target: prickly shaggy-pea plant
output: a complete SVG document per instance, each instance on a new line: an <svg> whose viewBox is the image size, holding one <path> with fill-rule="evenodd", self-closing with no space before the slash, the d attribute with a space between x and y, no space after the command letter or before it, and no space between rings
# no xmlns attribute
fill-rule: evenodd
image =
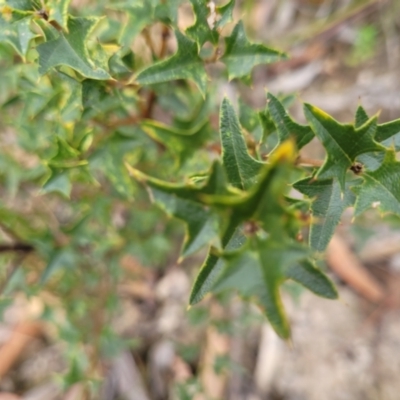
<svg viewBox="0 0 400 400"><path fill-rule="evenodd" d="M96 364L96 359L81 357L80 343L92 343L104 354L112 353L117 342L108 322L118 306L115 285L124 274L119 261L129 253L148 265L161 265L170 252L172 238L179 237L179 228L173 219L182 220L187 228L180 259L205 249L209 252L194 281L189 303L194 306L207 294L231 289L259 305L277 333L284 338L290 337L290 328L280 297L281 284L293 279L318 295L332 299L338 297L334 285L317 266L345 209L353 206L355 218L371 207L386 213L400 214L400 164L395 157L399 147L400 119L380 125L376 116L370 117L360 105L353 124L341 124L314 105L304 104L305 125L297 124L287 112L286 99L267 93L265 110L255 110L240 101L238 110L226 97L220 102L218 90L224 80L250 82L252 69L257 65L278 62L288 57L284 53L249 40L242 21L233 21L234 0L217 4L202 0L100 1L73 8L68 0L2 0L0 19L1 142L0 173L3 188L0 206L0 224L5 240L0 249L4 263L9 262L10 268L4 271L0 306L6 304L18 290L34 296L43 291L55 294L67 313L59 334L76 349L70 353L72 369L65 382L70 385L82 371ZM327 152L323 163L304 162L300 149L316 138ZM191 6L195 22L182 30L177 13L181 6ZM53 320L51 301L42 316ZM219 109L219 128L213 122ZM165 219L163 212L175 218ZM149 195L154 205L148 205Z"/></svg>

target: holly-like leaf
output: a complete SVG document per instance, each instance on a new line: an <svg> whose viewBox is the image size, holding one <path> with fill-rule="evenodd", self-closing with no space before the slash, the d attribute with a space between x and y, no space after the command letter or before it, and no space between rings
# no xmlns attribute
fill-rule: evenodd
<svg viewBox="0 0 400 400"><path fill-rule="evenodd" d="M189 299L189 304L193 305L201 301L207 293L209 293L213 286L224 265L223 259L217 255L213 253L213 249L211 249L194 282ZM227 251L233 251L238 249L244 245L246 238L239 227L239 221L234 218L232 218L222 238L221 243L222 247Z"/></svg>
<svg viewBox="0 0 400 400"><path fill-rule="evenodd" d="M359 105L356 111L355 122L355 127L358 128L365 124L369 119L369 117L364 108L360 105Z"/></svg>
<svg viewBox="0 0 400 400"><path fill-rule="evenodd" d="M349 189L350 184L347 184L344 194L341 192L341 188L339 182L333 179L325 180L314 180L311 176L295 183L293 186L294 188L312 199L311 208L313 219L309 235L309 241L311 248L320 252L324 251L333 235L336 227L339 224L342 213L348 207L354 204L355 198L354 194Z"/></svg>
<svg viewBox="0 0 400 400"><path fill-rule="evenodd" d="M31 11L40 10L42 6L40 0L6 0L6 4L10 7L16 10L23 11Z"/></svg>
<svg viewBox="0 0 400 400"><path fill-rule="evenodd" d="M205 0L190 0L192 5L195 16L195 23L186 30L187 35L198 43L200 48L204 43L208 41L215 45L218 41L219 35L217 31L213 29L209 26L207 18L208 18L210 11Z"/></svg>
<svg viewBox="0 0 400 400"><path fill-rule="evenodd" d="M379 152L365 153L358 156L356 159L357 162L362 164L362 168L371 171L378 169L382 162L385 154L382 150ZM379 142L386 139L391 143L391 139L388 137L394 135L400 131L400 127L393 132L392 129L393 125L391 125L388 130L384 123L383 125L377 125L375 140ZM355 127L359 128L369 120L369 117L364 108L360 105L357 109L356 113L355 122ZM388 144L384 142L382 143L385 147ZM387 137L385 133L388 133ZM380 137L383 140L379 140Z"/></svg>
<svg viewBox="0 0 400 400"><path fill-rule="evenodd" d="M182 252L182 257L185 257L195 252L205 245L210 243L219 236L220 230L220 221L218 215L213 210L201 203L201 195L213 193L219 193L223 194L227 193L226 184L226 179L219 164L215 162L208 179L203 185L199 186L195 184L180 185L172 184L147 176L139 171L127 166L131 174L134 178L148 187L153 201L170 215L182 220L187 224L187 231Z"/></svg>
<svg viewBox="0 0 400 400"><path fill-rule="evenodd" d="M50 10L50 20L52 20L56 21L59 25L65 29L68 29L68 8L71 1L72 0L50 0L46 3Z"/></svg>
<svg viewBox="0 0 400 400"><path fill-rule="evenodd" d="M310 127L305 125L301 125L295 122L289 115L280 101L270 93L267 94L267 105L269 113L277 130L279 140L278 145L291 137L293 137L296 143L297 148L300 149L312 140L314 134Z"/></svg>
<svg viewBox="0 0 400 400"><path fill-rule="evenodd" d="M160 143L170 150L170 151L176 159L178 165L180 165L192 155L194 151L202 146L208 138L209 136L208 122L204 120L185 130L175 128L153 120L145 120L141 125L141 127L151 138Z"/></svg>
<svg viewBox="0 0 400 400"><path fill-rule="evenodd" d="M173 56L165 60L159 62L139 72L135 79L138 84L143 85L149 85L180 79L188 79L193 81L198 87L203 95L205 96L207 81L207 76L204 67L204 61L199 57L197 44L185 36L178 30L175 33L178 45L178 50Z"/></svg>
<svg viewBox="0 0 400 400"><path fill-rule="evenodd" d="M267 47L261 44L254 44L248 41L244 29L243 23L239 22L233 30L231 35L225 39L226 45L226 50L221 60L227 66L229 79L231 80L235 78L244 77L249 75L253 67L260 64L266 64L275 62L287 58L285 54Z"/></svg>
<svg viewBox="0 0 400 400"><path fill-rule="evenodd" d="M151 1L135 1L129 3L131 4L121 7L117 7L124 10L127 14L128 18L127 22L124 27L121 34L120 39L121 44L126 46L130 46L133 40L145 27L151 23L154 17L154 6Z"/></svg>
<svg viewBox="0 0 400 400"><path fill-rule="evenodd" d="M20 55L24 60L29 47L30 41L37 36L37 35L32 32L30 28L32 17L29 16L18 20L14 22L7 22L0 14L0 42L5 42L11 45Z"/></svg>
<svg viewBox="0 0 400 400"><path fill-rule="evenodd" d="M398 152L400 148L400 119L396 119L398 120L391 121L383 124L379 124L377 128L376 139L377 141L382 143L385 146L390 147L394 147Z"/></svg>
<svg viewBox="0 0 400 400"><path fill-rule="evenodd" d="M341 189L344 192L345 186L346 173L355 161L357 156L366 153L385 150L385 148L376 142L374 138L377 128L376 117L370 119L360 127L356 129L353 125L345 124L341 124L320 109L309 104L305 104L304 107L306 117L315 134L322 143L326 150L327 154L324 164L318 171L315 178L320 179L338 178Z"/></svg>
<svg viewBox="0 0 400 400"><path fill-rule="evenodd" d="M249 188L256 179L261 167L263 163L259 162L249 155L245 141L240 128L239 122L233 107L226 97L222 102L220 114L220 128L222 148L222 157L224 166L230 183L237 188L245 190Z"/></svg>
<svg viewBox="0 0 400 400"><path fill-rule="evenodd" d="M215 26L216 29L220 29L224 27L225 25L233 20L233 12L235 4L235 0L230 0L229 2L224 5L217 7L216 6L216 11L219 16L219 18L216 23Z"/></svg>
<svg viewBox="0 0 400 400"><path fill-rule="evenodd" d="M72 189L72 185L68 169L67 171L56 169L51 168L51 174L44 184L40 192L43 194L54 192L57 192L62 195L66 198L70 198L70 194Z"/></svg>
<svg viewBox="0 0 400 400"><path fill-rule="evenodd" d="M58 37L41 44L37 48L39 55L39 73L43 75L51 68L62 66L67 66L73 69L85 77L98 80L106 80L111 78L107 71L103 68L90 57L86 44L87 38L100 19L94 17L76 18L70 17L68 21L68 33L60 33Z"/></svg>
<svg viewBox="0 0 400 400"><path fill-rule="evenodd" d="M400 145L398 136L400 136L400 119L398 119L382 124L378 124L376 129L375 140L380 143L387 147L394 146L397 151L400 149ZM359 106L356 112L355 125L357 128L367 122L369 118L365 110L362 106Z"/></svg>
<svg viewBox="0 0 400 400"><path fill-rule="evenodd" d="M330 299L336 299L338 295L337 291L334 285L326 275L319 269L315 266L308 260L304 260L296 264L292 264L285 272L286 277L295 281L299 283L305 287L319 296Z"/></svg>
<svg viewBox="0 0 400 400"><path fill-rule="evenodd" d="M220 196L216 195L210 196L201 195L201 199L219 205L224 205L230 214L229 224L225 230L221 243L224 250L229 251L238 249L244 243L245 239L240 227L243 222L252 221L258 229L263 228L272 236L281 237L291 232L294 216L285 208L284 195L287 184L287 174L294 159L294 151L292 142L287 142L280 147L271 159L270 165L264 165L260 175L260 180L250 188L246 194L233 192ZM211 251L196 279L190 297L190 305L200 301L210 289L223 265L221 259Z"/></svg>
<svg viewBox="0 0 400 400"><path fill-rule="evenodd" d="M376 171L365 171L362 176L364 180L363 184L354 187L353 190L357 195L357 199L355 205L355 216L358 216L369 208L378 208L382 212L391 212L400 215L400 164L396 159L396 155L394 151L390 150L386 154L382 164Z"/></svg>
<svg viewBox="0 0 400 400"><path fill-rule="evenodd" d="M252 298L259 304L265 313L274 329L280 337L287 338L290 336L290 328L283 307L280 295L279 288L286 278L286 270L300 261L307 258L308 252L305 247L295 242L277 241L273 239L263 239L253 238L251 247L243 249L239 254L229 255L225 257L226 262L211 291L219 291L227 289L234 289L238 290L240 294L246 298Z"/></svg>
<svg viewBox="0 0 400 400"><path fill-rule="evenodd" d="M57 140L57 151L55 155L48 161L48 165L52 168L62 169L69 168L73 168L86 165L88 161L79 159L79 151L70 146L65 140L58 137Z"/></svg>
<svg viewBox="0 0 400 400"><path fill-rule="evenodd" d="M184 0L171 0L167 1L162 1L156 6L155 13L155 18L163 22L163 23L172 24L173 26L177 26L178 14L178 9L180 5Z"/></svg>

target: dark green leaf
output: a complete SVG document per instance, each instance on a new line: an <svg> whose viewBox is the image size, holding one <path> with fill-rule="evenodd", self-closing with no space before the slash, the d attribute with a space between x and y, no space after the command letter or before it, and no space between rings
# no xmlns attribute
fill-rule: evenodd
<svg viewBox="0 0 400 400"><path fill-rule="evenodd" d="M253 67L260 64L266 64L275 62L286 58L285 54L269 48L261 44L254 44L248 41L244 29L243 23L239 22L235 27L231 35L225 39L226 43L226 50L221 60L226 64L228 71L229 79L231 80L235 78L244 77L250 74Z"/></svg>
<svg viewBox="0 0 400 400"><path fill-rule="evenodd" d="M400 133L400 119L398 119L393 121L378 125L377 130L376 136L375 137L378 142L385 142L384 145L389 147L394 141L389 140Z"/></svg>
<svg viewBox="0 0 400 400"><path fill-rule="evenodd" d="M52 20L56 21L59 25L65 29L68 29L67 22L68 24L68 8L71 1L72 0L50 0L46 3L50 10L50 20Z"/></svg>
<svg viewBox="0 0 400 400"><path fill-rule="evenodd" d="M63 195L64 197L69 198L71 192L72 186L68 171L60 171L56 169L52 169L50 176L44 184L41 190L41 193L44 194L52 192L57 192Z"/></svg>
<svg viewBox="0 0 400 400"><path fill-rule="evenodd" d="M376 171L365 171L362 176L364 180L363 184L352 188L357 195L357 199L355 205L355 216L358 216L366 210L370 208L378 208L383 212L391 212L400 215L400 164L396 159L395 152L391 150L387 152L382 164Z"/></svg>
<svg viewBox="0 0 400 400"><path fill-rule="evenodd" d="M248 189L256 179L261 167L263 164L250 156L247 150L247 147L243 137L237 116L232 105L226 97L222 102L220 116L220 131L221 135L223 164L227 174L230 183L234 186L241 189Z"/></svg>
<svg viewBox="0 0 400 400"><path fill-rule="evenodd" d="M359 106L356 111L355 122L355 127L358 128L359 128L366 123L369 119L369 117L364 108L360 105Z"/></svg>
<svg viewBox="0 0 400 400"><path fill-rule="evenodd" d="M343 125L338 122L321 110L306 103L304 107L306 117L315 134L322 143L326 150L327 154L326 159L323 165L318 171L315 178L320 179L326 179L335 178L339 180L342 192L345 188L346 173L355 161L357 156L366 153L384 150L384 147L375 142L374 138L376 131L376 117L372 118L359 128L347 124Z"/></svg>
<svg viewBox="0 0 400 400"><path fill-rule="evenodd" d="M282 337L287 339L290 335L290 328L283 307L279 292L279 288L286 278L284 273L290 266L307 257L308 253L306 248L295 242L276 241L272 239L253 239L253 247L250 249L245 248L237 254L226 256L224 266L211 291L219 291L229 289L235 289L246 298L253 298L261 307L264 311L274 329Z"/></svg>
<svg viewBox="0 0 400 400"><path fill-rule="evenodd" d="M213 285L223 266L223 261L220 257L213 253L212 249L211 249L194 282L190 295L189 304L193 305L201 301L207 293L211 290ZM238 228L238 222L233 218L226 230L222 238L222 247L227 251L233 251L238 249L244 245L246 238L243 234L240 228Z"/></svg>
<svg viewBox="0 0 400 400"><path fill-rule="evenodd" d="M269 113L277 130L279 140L278 145L291 137L295 139L297 148L300 149L312 140L314 134L310 127L296 123L289 115L279 100L268 92L267 101Z"/></svg>
<svg viewBox="0 0 400 400"><path fill-rule="evenodd" d="M149 85L180 79L188 79L193 81L198 87L203 95L205 96L207 81L207 76L204 67L204 61L199 57L197 44L186 37L179 31L175 32L178 44L178 50L173 56L165 60L159 62L139 72L135 79L138 84L143 85Z"/></svg>
<svg viewBox="0 0 400 400"><path fill-rule="evenodd" d="M149 177L130 167L128 167L131 174L137 180L147 185L149 188L153 201L169 214L174 217L183 220L187 226L187 232L181 257L185 257L195 252L205 245L210 243L219 236L220 230L220 220L218 215L211 209L201 203L201 196L205 194L213 193L226 193L226 181L222 171L218 163L215 163L210 173L209 179L201 186L193 184L185 185L170 184L154 178Z"/></svg>
<svg viewBox="0 0 400 400"><path fill-rule="evenodd" d="M30 41L37 36L31 31L30 26L32 17L29 16L18 20L14 22L7 22L0 14L0 42L8 43L25 59L26 54L29 48Z"/></svg>
<svg viewBox="0 0 400 400"><path fill-rule="evenodd" d="M219 15L219 18L216 23L215 27L216 29L220 29L224 27L225 25L233 20L232 16L235 4L235 0L231 0L226 3L226 4L222 6L216 7L216 10Z"/></svg>
<svg viewBox="0 0 400 400"><path fill-rule="evenodd" d="M330 299L335 299L339 296L335 287L325 274L324 274L308 260L306 260L296 264L293 264L287 268L285 276L301 284L305 287L319 296L324 297Z"/></svg>
<svg viewBox="0 0 400 400"><path fill-rule="evenodd" d="M6 4L12 8L18 10L27 11L31 11L40 10L42 7L40 0L6 0Z"/></svg>
<svg viewBox="0 0 400 400"><path fill-rule="evenodd" d="M178 166L190 157L191 157L194 151L203 145L209 136L208 121L201 121L197 124L185 130L168 126L153 120L145 120L141 125L141 127L151 138L160 143L170 150L170 151L176 158Z"/></svg>
<svg viewBox="0 0 400 400"><path fill-rule="evenodd" d="M44 74L52 68L62 66L67 66L77 71L83 76L87 78L99 80L106 80L111 78L107 71L100 65L100 62L93 60L90 56L86 44L87 38L100 19L94 17L78 18L70 17L68 21L68 33L64 34L62 33L55 39L51 40L39 45L37 48L39 55L40 74Z"/></svg>
<svg viewBox="0 0 400 400"><path fill-rule="evenodd" d="M311 177L309 177L297 182L293 186L294 188L312 199L311 208L313 220L310 231L309 240L310 246L315 250L321 252L325 250L334 233L336 226L339 224L342 213L348 207L354 204L355 198L354 194L349 189L350 184L347 184L343 195L340 185L338 181L333 179L325 180L315 180Z"/></svg>
<svg viewBox="0 0 400 400"><path fill-rule="evenodd" d="M148 25L152 22L154 15L154 5L149 1L135 1L126 6L120 8L127 12L128 18L127 22L121 34L120 41L122 45L126 46L130 46L134 38Z"/></svg>
<svg viewBox="0 0 400 400"><path fill-rule="evenodd" d="M208 41L215 45L218 41L219 36L218 32L211 28L210 27L207 20L210 12L206 0L190 0L194 11L195 17L195 24L186 29L187 35L198 43L200 48L204 43Z"/></svg>

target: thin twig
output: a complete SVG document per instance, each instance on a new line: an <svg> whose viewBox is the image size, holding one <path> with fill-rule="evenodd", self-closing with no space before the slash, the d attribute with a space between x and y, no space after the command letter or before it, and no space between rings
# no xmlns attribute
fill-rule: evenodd
<svg viewBox="0 0 400 400"><path fill-rule="evenodd" d="M164 58L166 54L167 48L167 42L170 35L170 33L169 29L167 25L164 25L162 29L161 38L162 38L160 51L159 56L160 59Z"/></svg>
<svg viewBox="0 0 400 400"><path fill-rule="evenodd" d="M9 252L19 252L28 253L32 251L34 251L34 247L31 245L27 243L19 242L15 242L17 243L4 244L0 244L0 253Z"/></svg>

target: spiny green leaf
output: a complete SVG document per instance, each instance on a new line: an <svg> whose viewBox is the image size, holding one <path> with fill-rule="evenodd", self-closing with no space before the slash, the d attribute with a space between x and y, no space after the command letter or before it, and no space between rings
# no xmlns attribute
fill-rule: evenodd
<svg viewBox="0 0 400 400"><path fill-rule="evenodd" d="M70 17L68 21L68 33L64 34L62 33L55 39L51 40L39 45L37 48L39 55L39 73L43 75L51 68L65 65L75 70L85 77L100 80L106 80L111 78L107 71L99 66L90 56L86 44L87 37L92 31L100 19L92 17L80 18L76 18Z"/></svg>
<svg viewBox="0 0 400 400"><path fill-rule="evenodd" d="M178 9L180 5L184 0L171 0L167 1L162 1L156 6L155 13L155 18L163 22L168 24L172 24L173 26L177 26L178 14Z"/></svg>
<svg viewBox="0 0 400 400"><path fill-rule="evenodd" d="M187 231L184 244L182 251L182 258L194 253L218 237L219 233L219 220L217 215L199 203L188 199L178 197L165 192L156 187L152 182L148 182L154 202L155 202L169 214L185 222L187 226Z"/></svg>
<svg viewBox="0 0 400 400"><path fill-rule="evenodd" d="M223 6L216 7L216 10L220 17L216 23L215 26L216 29L220 29L224 27L225 25L233 20L232 16L235 4L235 0L231 0Z"/></svg>
<svg viewBox="0 0 400 400"><path fill-rule="evenodd" d="M286 200L284 195L289 188L287 184L287 179L293 166L296 156L293 142L287 141L280 146L270 159L270 164L264 164L259 174L258 180L246 191L239 190L230 192L229 195L201 195L201 199L207 204L218 207L231 208L233 214L240 222L257 220L267 232L281 231L287 228L291 225L293 216L291 211L286 208Z"/></svg>
<svg viewBox="0 0 400 400"><path fill-rule="evenodd" d="M208 41L215 45L218 41L219 36L218 32L211 28L210 27L207 19L210 12L206 0L190 0L194 11L195 17L195 23L186 30L187 35L198 43L200 48L204 43Z"/></svg>
<svg viewBox="0 0 400 400"><path fill-rule="evenodd" d="M6 0L6 4L12 8L16 10L29 11L40 10L42 7L40 0Z"/></svg>
<svg viewBox="0 0 400 400"><path fill-rule="evenodd" d="M389 147L394 144L397 151L400 147L397 144L395 136L400 133L400 119L398 119L382 124L378 124L375 136L375 140L381 143L385 146ZM365 110L362 106L359 106L356 112L355 125L357 128L367 122L369 118Z"/></svg>
<svg viewBox="0 0 400 400"><path fill-rule="evenodd" d="M68 29L68 8L71 1L72 0L50 0L46 3L50 10L50 20L52 20L56 21L59 25L65 29Z"/></svg>
<svg viewBox="0 0 400 400"><path fill-rule="evenodd" d="M204 195L223 195L231 193L230 187L226 186L228 185L224 171L219 161L215 161L207 175L207 178L200 182L197 180L193 180L189 181L185 184L169 183L156 178L151 177L127 165L127 167L133 177L140 182L146 184L150 182L159 189L167 193L186 199L195 201L201 203Z"/></svg>
<svg viewBox="0 0 400 400"><path fill-rule="evenodd" d="M384 150L384 147L375 142L374 138L376 131L376 117L369 119L365 124L358 128L348 124L342 125L320 109L305 103L304 108L306 117L315 134L322 143L326 150L327 154L324 164L318 171L315 178L320 179L338 178L342 191L344 191L345 185L346 173L355 161L357 156L366 153Z"/></svg>
<svg viewBox="0 0 400 400"><path fill-rule="evenodd" d="M400 215L400 164L396 159L395 151L391 150L386 153L383 163L376 171L365 171L362 175L364 180L363 184L356 186L352 188L357 195L357 199L355 205L355 216L358 216L369 208L378 208L383 212L391 212Z"/></svg>
<svg viewBox="0 0 400 400"><path fill-rule="evenodd" d="M279 141L278 145L291 137L293 137L295 140L297 148L300 149L304 146L311 141L314 136L313 132L309 126L301 125L297 123L291 118L287 112L284 107L277 98L272 95L273 94L268 93L267 98L267 106L271 117L276 127L278 134Z"/></svg>
<svg viewBox="0 0 400 400"><path fill-rule="evenodd" d="M314 220L311 226L309 237L310 246L315 250L321 252L325 250L334 233L336 226L339 224L342 213L348 207L354 204L355 198L354 194L349 189L350 184L347 184L344 194L341 192L341 188L339 182L333 179L325 180L314 180L311 176L295 183L293 187L297 190L306 195L312 200L311 207L312 215Z"/></svg>
<svg viewBox="0 0 400 400"><path fill-rule="evenodd" d="M73 168L87 164L87 161L79 159L79 151L78 151L68 144L65 140L58 137L57 140L57 151L55 155L48 161L48 165L53 168L61 169L68 168Z"/></svg>
<svg viewBox="0 0 400 400"><path fill-rule="evenodd" d="M399 119L382 124L378 124L375 136L375 140L385 146L394 148L396 151L400 150L400 119ZM385 154L382 150L381 152L376 152L363 154L357 157L357 162L360 162L364 168L370 171L375 171L382 164ZM367 121L369 117L364 109L360 106L359 106L356 113L356 119L355 126L358 127Z"/></svg>
<svg viewBox="0 0 400 400"><path fill-rule="evenodd" d="M153 120L145 120L141 125L141 127L151 138L167 147L175 157L179 166L187 159L192 156L193 152L204 144L209 136L208 121L202 121L190 128L186 130L179 129L171 127Z"/></svg>
<svg viewBox="0 0 400 400"><path fill-rule="evenodd" d="M194 282L189 299L189 304L193 305L201 301L207 293L209 293L212 288L215 281L222 269L224 264L223 260L218 256L213 253L212 249L211 249ZM227 251L233 251L238 249L244 245L246 238L238 226L238 222L233 217L222 238L221 245Z"/></svg>
<svg viewBox="0 0 400 400"><path fill-rule="evenodd" d="M185 257L193 253L216 238L219 233L220 220L215 212L200 202L201 194L207 194L215 192L220 193L226 193L226 181L221 168L218 163L214 163L209 178L204 184L200 186L193 184L183 185L169 184L160 180L150 177L128 166L128 168L132 176L149 187L153 200L156 203L169 214L187 223L187 232L181 257Z"/></svg>
<svg viewBox="0 0 400 400"><path fill-rule="evenodd" d="M356 111L355 122L355 127L358 128L359 128L366 123L369 119L369 117L364 108L360 105L359 105Z"/></svg>
<svg viewBox="0 0 400 400"><path fill-rule="evenodd" d="M199 57L198 52L197 44L189 39L177 30L175 33L178 44L178 50L173 56L165 60L159 62L139 72L135 79L138 84L143 85L149 85L180 79L188 79L193 81L198 87L203 95L205 96L207 81L207 76L204 67L204 61Z"/></svg>
<svg viewBox="0 0 400 400"><path fill-rule="evenodd" d="M90 164L91 168L102 171L112 184L118 193L127 199L132 199L134 195L134 189L132 180L124 164L124 158L126 154L132 152L141 145L141 142L134 137L127 137L118 133L115 133L90 157Z"/></svg>
<svg viewBox="0 0 400 400"><path fill-rule="evenodd" d="M389 147L393 144L397 144L394 137L395 136L400 133L400 119L396 119L396 120L388 122L383 124L379 124L377 127L377 132L375 137L378 142L382 142L382 144ZM395 150L398 150L399 146L397 145Z"/></svg>
<svg viewBox="0 0 400 400"><path fill-rule="evenodd" d="M324 297L330 299L335 299L339 296L335 287L328 277L319 269L313 265L309 260L305 260L299 263L293 264L288 267L285 274L287 278L289 278L301 284L305 287L319 296Z"/></svg>
<svg viewBox="0 0 400 400"><path fill-rule="evenodd" d="M238 254L229 255L225 256L225 264L212 289L213 292L229 289L234 289L238 290L240 294L246 298L252 298L259 304L264 311L274 329L282 337L287 339L290 335L290 328L283 307L279 292L279 288L286 278L285 271L292 265L307 257L308 253L306 248L297 243L290 241L277 241L273 239L260 239L254 238L252 241L252 246L248 248L244 247Z"/></svg>
<svg viewBox="0 0 400 400"><path fill-rule="evenodd" d="M226 97L221 104L220 119L220 128L222 147L222 153L223 163L230 183L237 188L245 190L249 188L255 180L263 164L250 156L247 150L246 144L243 137L237 116L232 105Z"/></svg>
<svg viewBox="0 0 400 400"><path fill-rule="evenodd" d="M0 42L5 42L10 44L21 56L24 60L29 47L30 41L37 36L37 35L32 32L30 28L32 17L29 16L18 20L14 22L7 22L0 14Z"/></svg>
<svg viewBox="0 0 400 400"><path fill-rule="evenodd" d="M68 173L70 172L56 169L51 169L51 175L44 184L41 190L41 193L44 194L52 192L57 192L67 198L70 198L71 188L72 190L72 184Z"/></svg>
<svg viewBox="0 0 400 400"><path fill-rule="evenodd" d="M116 7L121 8L128 14L128 19L122 31L120 39L121 44L125 46L130 46L133 40L145 27L151 23L154 17L154 5L149 1L140 1L124 7Z"/></svg>
<svg viewBox="0 0 400 400"><path fill-rule="evenodd" d="M227 67L230 80L249 75L253 67L260 64L266 64L287 58L285 54L267 47L261 44L254 44L248 41L244 29L243 23L239 22L235 27L231 35L225 39L226 45L226 49L221 61L225 63Z"/></svg>
<svg viewBox="0 0 400 400"><path fill-rule="evenodd" d="M248 221L258 224L258 228L263 228L271 235L285 235L286 229L290 234L295 217L285 208L284 196L288 167L294 156L286 153L293 151L291 144L287 143L277 150L269 165L265 165L260 175L260 180L245 194L232 192L221 196L215 195L209 196L201 195L201 199L219 205L225 204L225 209L230 210L229 224L222 238L222 248L226 251L234 250L240 247L244 242L245 238L241 232L240 227L243 222ZM190 303L193 304L201 300L211 287L223 264L217 255L211 251L194 284L190 298Z"/></svg>

